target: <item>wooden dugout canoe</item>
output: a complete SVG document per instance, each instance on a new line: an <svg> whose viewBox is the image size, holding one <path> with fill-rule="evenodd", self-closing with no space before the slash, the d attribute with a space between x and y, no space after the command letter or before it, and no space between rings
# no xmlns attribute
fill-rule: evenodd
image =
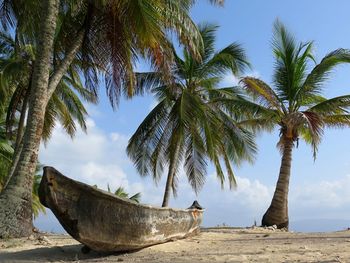
<svg viewBox="0 0 350 263"><path fill-rule="evenodd" d="M199 228L201 223L203 210L198 206L192 206L188 209L184 210L168 208L161 208L138 204L128 199L120 198L110 193L95 188L80 182L78 182L66 177L52 167L44 167L44 172L39 189L39 197L42 204L47 207L50 208L66 231L74 238L89 248L98 251L128 251L140 249L149 246L162 243L173 240L180 239L199 232Z"/></svg>

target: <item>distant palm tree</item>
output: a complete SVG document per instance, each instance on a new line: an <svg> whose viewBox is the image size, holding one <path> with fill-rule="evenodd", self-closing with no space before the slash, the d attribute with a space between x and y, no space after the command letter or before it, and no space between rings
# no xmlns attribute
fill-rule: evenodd
<svg viewBox="0 0 350 263"><path fill-rule="evenodd" d="M312 52L313 42L309 42L297 44L294 38L279 21L275 22L272 46L275 59L275 64L273 78L273 88L258 78L246 77L242 79L242 84L255 101L255 113L261 117L251 121L246 125L257 125L261 127L268 126L278 126L280 131L280 139L278 143L282 156L280 171L274 195L271 204L264 215L262 221L262 225L275 225L279 228L288 228L289 223L288 210L288 193L291 170L292 152L294 146L298 144L299 138L303 139L312 146L315 159L318 146L321 140L324 127L343 127L350 126L350 117L349 113L350 101L350 95L343 96L327 99L321 95L325 83L335 66L350 62L350 51L343 49L332 51L309 71L310 63L316 63Z"/></svg>
<svg viewBox="0 0 350 263"><path fill-rule="evenodd" d="M129 195L122 186L121 186L117 188L117 190L113 193L117 196L123 198L127 198L138 203L140 203L141 193L137 193L129 197ZM107 191L110 193L112 193L112 189L111 191L109 184L107 184ZM98 188L97 185L93 185L93 187Z"/></svg>
<svg viewBox="0 0 350 263"><path fill-rule="evenodd" d="M116 196L124 198L127 198L138 203L140 203L141 193L137 193L129 197L129 195L122 186L118 187L116 191L114 193ZM111 192L111 190L109 186L110 185L107 185L108 191L109 192Z"/></svg>
<svg viewBox="0 0 350 263"><path fill-rule="evenodd" d="M219 51L215 52L215 35L217 26L207 24L199 27L203 40L204 48L201 54L202 60L198 62L185 48L181 59L174 50L175 63L171 71L172 84L165 84L162 71L141 73L136 74L136 92L141 93L148 91L154 93L159 102L147 116L130 139L127 149L128 155L133 161L141 176L152 175L156 182L161 178L165 166L168 166L168 174L162 206L167 206L171 190L176 197L177 179L182 162L189 182L196 193L200 190L204 183L207 163L209 161L213 162L216 168L217 175L222 184L225 178L221 164L222 160L226 167L230 188L236 184L230 161L238 163L243 159L251 160L252 156L255 152L255 146L252 135L238 124L226 105L239 98L234 88L218 88L219 83L228 72L235 74L243 71L248 65L244 50L239 44L233 43Z"/></svg>

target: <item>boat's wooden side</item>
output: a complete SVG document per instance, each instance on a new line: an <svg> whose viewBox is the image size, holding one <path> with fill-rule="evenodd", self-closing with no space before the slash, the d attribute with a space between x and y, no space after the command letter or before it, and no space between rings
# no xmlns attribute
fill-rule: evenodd
<svg viewBox="0 0 350 263"><path fill-rule="evenodd" d="M45 167L43 177L40 185L39 192L40 201L47 207L51 209L64 228L72 237L94 250L99 251L127 251L134 250L171 240L184 238L199 231L199 227L202 220L202 210L196 209L197 208L184 210L165 208L158 208L150 206L138 204L127 199L116 197L116 196L79 182L75 181L64 176L52 167Z"/></svg>

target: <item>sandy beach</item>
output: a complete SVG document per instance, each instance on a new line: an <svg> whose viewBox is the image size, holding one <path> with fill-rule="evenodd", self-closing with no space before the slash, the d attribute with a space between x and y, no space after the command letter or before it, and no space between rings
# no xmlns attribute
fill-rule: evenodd
<svg viewBox="0 0 350 263"><path fill-rule="evenodd" d="M146 248L133 253L103 254L92 252L83 255L80 250L82 245L67 235L39 234L28 239L0 240L0 262L170 262L174 263L181 262L350 262L350 230L328 233L296 233L260 228L206 228L198 235L187 239L170 242Z"/></svg>

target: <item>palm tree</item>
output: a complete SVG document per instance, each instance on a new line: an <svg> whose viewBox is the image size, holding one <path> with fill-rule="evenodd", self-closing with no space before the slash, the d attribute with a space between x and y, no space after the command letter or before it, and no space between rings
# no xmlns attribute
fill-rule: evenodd
<svg viewBox="0 0 350 263"><path fill-rule="evenodd" d="M77 0L49 0L45 1L4 0L0 1L0 11L2 26L15 28L15 32L23 32L37 41L39 50L33 70L31 97L28 103L29 108L27 124L23 139L23 146L19 160L9 183L0 196L0 237L11 236L30 236L32 223L30 207L27 202L31 202L32 179L37 161L38 152L43 131L46 106L68 68L77 57L81 60L86 81L86 86L96 92L99 78L97 73L102 71L105 76L107 92L113 105L116 105L121 94L121 86L125 87L126 94L131 95L134 83L133 64L138 54L153 61L154 66L168 70L171 59L169 50L170 45L167 37L169 31L175 32L179 40L187 46L192 53L198 57L199 35L196 27L188 15L190 8L195 1L189 0L174 1L170 0L145 0L137 1L117 0L99 0L95 1ZM211 1L218 4L222 1Z"/></svg>
<svg viewBox="0 0 350 263"><path fill-rule="evenodd" d="M321 96L325 82L336 65L350 62L350 50L338 49L329 53L317 65L312 52L314 42L309 42L297 44L294 38L278 20L274 25L274 30L272 46L275 59L275 64L273 78L273 87L259 79L250 77L243 78L241 83L255 101L255 112L259 117L255 121L251 120L250 125L258 125L262 128L266 125L279 127L280 137L278 144L282 155L281 165L278 180L271 204L262 218L262 225L275 225L279 228L288 228L289 223L288 210L288 197L289 181L291 172L292 150L297 145L300 137L312 146L315 157L325 127L345 127L350 125L350 116L348 112L350 105L350 95L341 96L329 99ZM316 64L310 71L309 69L312 63Z"/></svg>
<svg viewBox="0 0 350 263"><path fill-rule="evenodd" d="M121 186L117 188L117 190L113 193L117 196L123 198L127 198L137 203L140 203L141 193L137 193L129 197L129 195L122 186ZM107 185L107 189L111 194L111 190L109 186L110 185Z"/></svg>
<svg viewBox="0 0 350 263"><path fill-rule="evenodd" d="M8 180L11 178L13 172L21 152L21 144L23 135L25 128L25 120L28 108L28 100L31 89L31 81L36 52L35 43L31 44L25 37L17 34L17 41L11 37L9 33L0 31L0 89L7 95L0 100L0 105L9 100L8 105L6 123L8 133L16 135L14 146L15 153L13 157L12 168ZM86 131L86 120L87 112L80 98L83 98L86 102L97 103L97 97L95 93L87 89L82 85L80 76L76 68L75 60L72 65L60 81L57 88L48 103L46 109L42 138L45 142L48 141L57 120L61 122L62 126L72 138L76 131L76 123L78 123L83 130ZM20 115L17 119L17 111Z"/></svg>
<svg viewBox="0 0 350 263"><path fill-rule="evenodd" d="M233 88L216 88L228 71L236 74L243 71L248 65L244 51L239 44L233 43L219 51L215 52L215 34L218 26L210 25L203 25L199 27L203 40L204 48L201 54L202 60L197 62L185 48L181 59L174 50L175 63L171 70L171 76L175 81L170 84L164 83L163 71L140 73L136 74L137 92L142 93L147 90L155 94L159 102L140 125L130 140L127 149L128 155L133 161L141 176L152 175L155 182L159 181L165 166L169 166L163 202L162 206L168 206L170 191L176 196L178 172L183 162L188 181L196 193L201 189L205 179L207 162L212 161L216 168L217 176L223 185L225 176L221 164L222 160L226 167L230 188L236 184L234 174L230 162L232 160L238 163L243 159L251 160L255 147L251 134L237 124L234 117L225 105L237 99L238 95Z"/></svg>

